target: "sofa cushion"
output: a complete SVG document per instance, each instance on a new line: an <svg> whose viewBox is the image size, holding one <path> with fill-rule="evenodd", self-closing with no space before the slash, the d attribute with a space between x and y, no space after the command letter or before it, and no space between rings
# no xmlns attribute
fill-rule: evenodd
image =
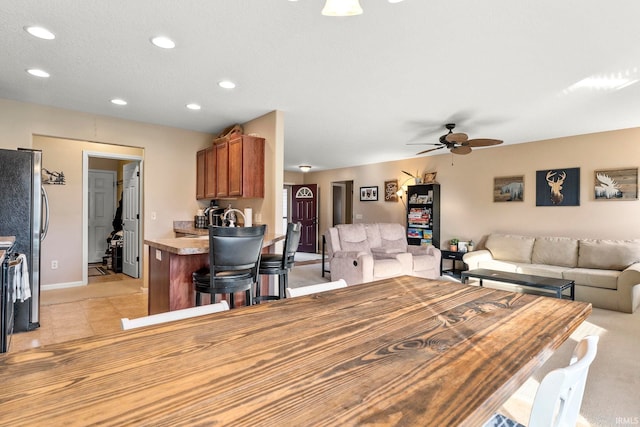
<svg viewBox="0 0 640 427"><path fill-rule="evenodd" d="M559 237L537 237L533 247L531 262L535 264L544 264L569 267L578 267L578 239Z"/></svg>
<svg viewBox="0 0 640 427"><path fill-rule="evenodd" d="M373 278L383 278L396 276L404 274L402 263L396 259L379 259L374 262L373 268Z"/></svg>
<svg viewBox="0 0 640 427"><path fill-rule="evenodd" d="M563 274L563 278L566 279L575 281L576 285L615 290L617 289L617 279L621 272L616 270L603 270L588 268L575 268L567 270Z"/></svg>
<svg viewBox="0 0 640 427"><path fill-rule="evenodd" d="M519 265L518 272L520 273L553 278L562 279L565 271L569 270L569 268L561 266L548 265L542 264L528 264L524 263Z"/></svg>
<svg viewBox="0 0 640 427"><path fill-rule="evenodd" d="M502 271L511 272L517 272L520 264L512 262L490 259L483 259L478 262L477 268L482 268L486 269Z"/></svg>
<svg viewBox="0 0 640 427"><path fill-rule="evenodd" d="M400 251L406 251L407 247L407 240L405 232L405 228L401 225L396 223L379 223L378 226L381 243L380 245L382 248Z"/></svg>
<svg viewBox="0 0 640 427"><path fill-rule="evenodd" d="M367 239L371 248L381 247L382 243L379 228L377 223L367 223L363 225L366 233Z"/></svg>
<svg viewBox="0 0 640 427"><path fill-rule="evenodd" d="M578 267L582 268L586 268L610 270L623 270L633 263L640 262L640 241L636 240L607 240L581 239L579 243L579 254Z"/></svg>
<svg viewBox="0 0 640 427"><path fill-rule="evenodd" d="M363 224L340 224L336 226L339 236L341 249L344 251L348 251L365 252L370 253L370 246L367 238L367 234Z"/></svg>
<svg viewBox="0 0 640 427"><path fill-rule="evenodd" d="M502 260L524 263L531 263L531 257L533 246L535 241L535 237L513 235L491 234L487 239L485 246L492 254L495 259Z"/></svg>

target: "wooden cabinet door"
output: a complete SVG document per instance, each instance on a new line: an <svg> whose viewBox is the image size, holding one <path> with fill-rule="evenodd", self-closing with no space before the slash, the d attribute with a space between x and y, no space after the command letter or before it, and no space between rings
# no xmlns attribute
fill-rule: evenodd
<svg viewBox="0 0 640 427"><path fill-rule="evenodd" d="M205 175L204 190L205 194L205 198L211 199L216 197L216 153L213 146L206 149Z"/></svg>
<svg viewBox="0 0 640 427"><path fill-rule="evenodd" d="M201 150L197 152L196 167L197 182L196 185L196 198L201 199L205 198L205 185L206 163L206 150Z"/></svg>
<svg viewBox="0 0 640 427"><path fill-rule="evenodd" d="M215 176L216 184L216 197L227 197L229 194L229 162L228 158L229 146L229 142L223 142L215 145L216 172Z"/></svg>
<svg viewBox="0 0 640 427"><path fill-rule="evenodd" d="M228 196L243 196L243 138L238 138L233 140L229 141L228 158L228 169L229 175L228 186Z"/></svg>
<svg viewBox="0 0 640 427"><path fill-rule="evenodd" d="M259 137L243 136L242 158L244 167L242 173L242 189L244 197L257 198L264 198L264 175L265 171L264 164L265 139Z"/></svg>

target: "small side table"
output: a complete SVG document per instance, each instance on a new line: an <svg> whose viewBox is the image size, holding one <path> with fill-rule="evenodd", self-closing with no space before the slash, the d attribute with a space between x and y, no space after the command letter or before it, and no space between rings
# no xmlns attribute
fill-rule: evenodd
<svg viewBox="0 0 640 427"><path fill-rule="evenodd" d="M463 255L467 252L461 252L446 250L441 250L441 261L440 265L441 275L448 275L456 278L461 280L461 273L467 270L467 266L463 261ZM443 269L443 260L452 260L452 269ZM456 268L456 262L461 262L465 265L460 269Z"/></svg>

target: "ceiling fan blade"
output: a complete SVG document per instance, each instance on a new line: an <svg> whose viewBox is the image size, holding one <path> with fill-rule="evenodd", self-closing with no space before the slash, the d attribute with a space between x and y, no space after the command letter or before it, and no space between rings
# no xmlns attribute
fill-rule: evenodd
<svg viewBox="0 0 640 427"><path fill-rule="evenodd" d="M468 135L464 133L450 133L445 136L445 139L447 142L451 142L460 144L468 140Z"/></svg>
<svg viewBox="0 0 640 427"><path fill-rule="evenodd" d="M430 149L422 151L416 154L417 155L425 154L426 153L437 150L441 149L445 147L443 144L442 146L435 148Z"/></svg>
<svg viewBox="0 0 640 427"><path fill-rule="evenodd" d="M473 139L469 140L464 144L473 147L480 147L496 145L500 144L504 141L500 140L494 139L481 138L477 138L479 139Z"/></svg>
<svg viewBox="0 0 640 427"><path fill-rule="evenodd" d="M439 143L428 143L422 142L424 143L407 143L404 145L410 145L408 146L415 145L442 145Z"/></svg>
<svg viewBox="0 0 640 427"><path fill-rule="evenodd" d="M463 155L471 153L472 151L471 147L467 146L468 145L464 145L462 146L458 146L451 149L450 151L455 154L459 154Z"/></svg>

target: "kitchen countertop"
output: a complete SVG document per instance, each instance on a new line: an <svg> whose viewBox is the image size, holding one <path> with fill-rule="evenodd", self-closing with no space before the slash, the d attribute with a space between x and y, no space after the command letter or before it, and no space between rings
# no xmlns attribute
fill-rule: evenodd
<svg viewBox="0 0 640 427"><path fill-rule="evenodd" d="M204 234L197 237L183 237L156 239L147 239L143 242L150 247L158 249L179 255L189 255L204 254L209 252L209 247L208 230L203 229ZM264 238L263 247L268 247L279 241L284 240L284 235L270 233L266 233Z"/></svg>
<svg viewBox="0 0 640 427"><path fill-rule="evenodd" d="M175 233L187 234L192 235L208 235L208 228L196 228L194 225L194 221L173 221L173 228Z"/></svg>

